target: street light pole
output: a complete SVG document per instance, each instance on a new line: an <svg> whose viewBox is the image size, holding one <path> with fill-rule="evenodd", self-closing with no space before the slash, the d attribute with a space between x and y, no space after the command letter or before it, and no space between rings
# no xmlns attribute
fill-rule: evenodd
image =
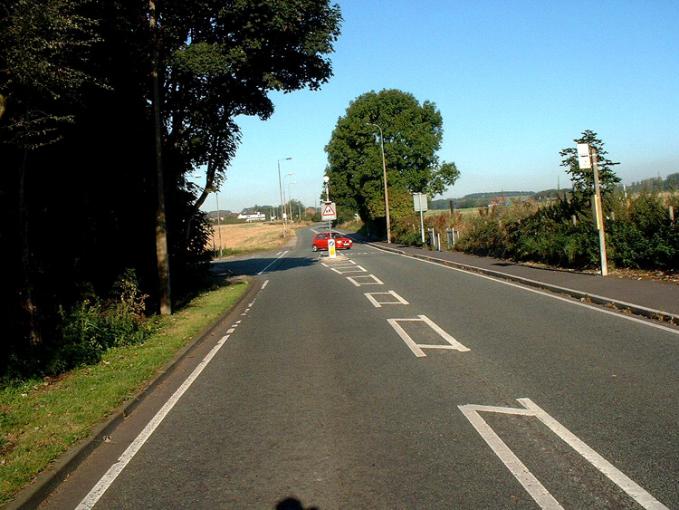
<svg viewBox="0 0 679 510"><path fill-rule="evenodd" d="M384 186L385 206L386 219L387 239L387 243L390 244L391 240L390 216L389 209L388 188L387 179L386 164L384 148L383 132L380 126L374 123L366 123L369 125L377 127L380 133L380 139L381 151L383 166L383 176Z"/></svg>
<svg viewBox="0 0 679 510"><path fill-rule="evenodd" d="M279 183L279 188L281 207L281 212L284 205L283 189L281 176L280 165L281 160L291 160L291 157L287 157L283 158L277 160L278 173ZM284 239L287 235L285 218L283 219L283 235ZM281 215L282 218L282 211Z"/></svg>

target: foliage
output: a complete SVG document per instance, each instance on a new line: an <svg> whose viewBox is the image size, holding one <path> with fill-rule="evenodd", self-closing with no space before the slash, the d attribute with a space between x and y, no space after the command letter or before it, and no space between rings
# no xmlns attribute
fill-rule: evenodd
<svg viewBox="0 0 679 510"><path fill-rule="evenodd" d="M541 206L527 203L495 208L488 213L466 218L460 228L463 234L456 248L471 253L524 261L540 262L568 268L595 268L599 266L598 234L588 211L583 212L576 200L559 200L550 204ZM679 267L679 224L669 220L668 205L659 194L646 193L626 200L622 194L615 194L609 197L610 208L607 215L606 225L609 263L618 267L675 270Z"/></svg>
<svg viewBox="0 0 679 510"><path fill-rule="evenodd" d="M358 213L363 221L370 225L383 227L385 215L384 202L383 171L380 132L382 130L389 189L390 215L395 219L409 214L412 204L411 192L426 192L433 195L441 193L457 179L459 172L453 163L440 162L436 153L440 147L443 135L441 115L433 102L425 101L420 104L412 94L393 89L365 93L351 102L344 116L339 119L326 148L328 156L327 174L330 178L331 196L338 205Z"/></svg>
<svg viewBox="0 0 679 510"><path fill-rule="evenodd" d="M576 147L569 147L559 151L562 158L561 166L565 167L567 172L571 177L573 185L573 193L576 199L581 202L588 202L594 192L594 178L592 169L584 170L580 169L578 164L577 151ZM610 160L605 157L607 153L604 147L605 144L599 139L597 133L590 130L585 130L580 138L574 140L575 144L582 143L587 143L595 150L598 160L599 178L601 194L604 199L614 191L617 184L621 179L615 175L612 167L619 164Z"/></svg>
<svg viewBox="0 0 679 510"><path fill-rule="evenodd" d="M248 287L245 282L216 288L194 299L171 317L161 319L152 335L143 343L112 348L103 354L101 363L76 368L57 378L36 378L23 381L4 381L0 388L0 449L2 457L0 464L0 505L5 505L22 487L34 480L36 475L79 440L88 437L94 428L124 402L148 385L150 379L202 331L232 306Z"/></svg>
<svg viewBox="0 0 679 510"><path fill-rule="evenodd" d="M73 0L6 0L0 6L0 155L4 179L0 180L0 242L6 276L0 289L0 307L8 316L0 360L0 372L27 370L33 357L43 360L64 345L59 330L63 314L89 334L101 325L97 318L109 308L95 296L104 296L124 267L134 268L151 311L158 304L155 241L156 183L150 73L153 37L149 27L148 2ZM199 207L206 194L218 187L239 142L239 131L233 120L238 115L256 115L265 120L273 113L270 91L290 92L305 87L316 90L332 75L329 57L341 23L340 8L322 0L286 0L268 1L168 0L158 3L159 64L161 91L163 168L173 294L180 302L203 282L209 256L205 249L210 225ZM200 189L188 178L197 170L206 172L206 185Z"/></svg>
<svg viewBox="0 0 679 510"><path fill-rule="evenodd" d="M144 341L152 331L152 323L144 318L146 296L140 293L134 271L127 270L116 283L108 300L103 301L95 296L83 300L67 312L62 311L61 343L55 351L45 370L49 374L58 374L80 365L92 364L98 362L105 351L113 347L138 344Z"/></svg>

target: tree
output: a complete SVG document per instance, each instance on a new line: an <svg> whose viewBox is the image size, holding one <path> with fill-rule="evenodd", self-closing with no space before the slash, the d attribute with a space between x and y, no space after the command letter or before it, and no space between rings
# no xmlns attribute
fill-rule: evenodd
<svg viewBox="0 0 679 510"><path fill-rule="evenodd" d="M0 143L6 146L17 157L12 161L4 160L4 166L10 171L3 177L10 182L19 182L16 192L19 239L21 254L21 287L18 291L20 306L26 320L30 343L35 346L43 342L39 326L38 307L34 296L33 267L30 240L29 209L27 205L28 185L27 173L30 156L41 148L55 143L62 138L64 127L74 122L76 109L85 88L100 84L85 71L91 48L98 40L95 30L96 21L82 14L85 0L49 0L43 3L32 0L11 0L0 6L0 24L3 28L0 32L0 133Z"/></svg>
<svg viewBox="0 0 679 510"><path fill-rule="evenodd" d="M561 166L566 167L568 173L571 177L573 185L573 194L576 199L581 202L588 202L594 192L594 177L591 169L583 170L578 166L577 150L574 146L560 150L560 155L562 158ZM607 197L614 191L617 184L620 180L611 167L620 164L605 157L607 153L604 147L604 143L598 137L597 133L590 130L585 130L580 138L574 140L575 144L582 143L587 143L596 150L598 157L599 180L602 197Z"/></svg>
<svg viewBox="0 0 679 510"><path fill-rule="evenodd" d="M390 215L396 219L408 213L412 208L410 192L425 192L433 195L440 194L457 180L459 173L454 163L440 162L436 153L440 147L443 135L441 115L434 103L425 100L421 105L412 94L394 89L365 93L351 102L344 116L339 119L326 148L328 159L327 173L330 178L331 197L340 206L357 212L364 222L372 223L385 217L382 159L378 129L368 124L376 124L381 127L383 133L390 206Z"/></svg>

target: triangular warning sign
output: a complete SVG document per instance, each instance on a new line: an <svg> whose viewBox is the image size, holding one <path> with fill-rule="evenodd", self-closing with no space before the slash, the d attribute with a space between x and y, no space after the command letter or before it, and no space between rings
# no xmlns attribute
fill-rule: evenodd
<svg viewBox="0 0 679 510"><path fill-rule="evenodd" d="M334 209L333 204L326 204L323 210L322 215L333 215L335 214L335 210Z"/></svg>

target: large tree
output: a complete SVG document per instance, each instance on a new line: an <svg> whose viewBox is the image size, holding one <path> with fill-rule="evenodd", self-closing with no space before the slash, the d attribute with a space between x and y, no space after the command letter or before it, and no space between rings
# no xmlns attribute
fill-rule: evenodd
<svg viewBox="0 0 679 510"><path fill-rule="evenodd" d="M323 0L165 0L150 2L146 0L0 0L0 169L0 238L7 276L0 287L0 309L8 311L8 335L14 344L30 345L25 313L38 306L46 343L58 342L59 309L67 309L93 291L102 296L125 268L136 268L143 291L150 294L150 306L158 303L155 227L156 180L152 72L155 63L158 76L158 99L169 256L173 269L173 291L181 301L181 294L191 292L205 266L206 220L198 207L206 194L217 187L238 145L239 135L234 119L237 115L257 115L264 120L272 114L271 90L288 92L305 87L316 89L332 75L328 56L339 33L340 9ZM200 188L190 185L188 173L206 170L206 185ZM29 223L34 231L23 257L31 263L22 267L22 239ZM27 287L35 290L35 299L20 304ZM150 3L156 6L155 27L150 26ZM28 287L23 277L28 276L37 283Z"/></svg>
<svg viewBox="0 0 679 510"><path fill-rule="evenodd" d="M458 178L459 173L454 163L440 162L437 155L443 136L442 117L435 104L429 101L419 102L412 94L398 90L393 89L365 93L351 102L344 116L339 119L326 148L328 159L327 173L330 178L331 197L339 206L356 211L366 223L381 222L385 215L383 183L383 170L380 134L374 124L382 128L390 203L390 215L396 219L410 211L412 207L410 192L424 192L433 195L440 194Z"/></svg>
<svg viewBox="0 0 679 510"><path fill-rule="evenodd" d="M585 130L580 137L574 140L575 144L586 143L595 149L598 161L599 179L602 197L606 197L613 192L620 179L615 173L612 167L619 164L610 160L606 156L607 152L603 141L599 139L597 133L590 130ZM594 178L592 169L581 170L578 164L577 149L573 146L561 150L560 155L562 159L561 166L565 167L572 180L574 197L579 201L588 202L594 193Z"/></svg>

